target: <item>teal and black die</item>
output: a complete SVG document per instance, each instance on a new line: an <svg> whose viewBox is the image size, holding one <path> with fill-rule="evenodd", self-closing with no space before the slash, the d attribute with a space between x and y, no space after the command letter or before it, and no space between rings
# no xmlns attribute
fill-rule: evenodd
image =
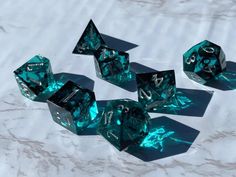
<svg viewBox="0 0 236 177"><path fill-rule="evenodd" d="M105 45L105 43L102 37L92 20L90 20L88 24L78 42L76 46L73 51L74 54L78 54L93 55L96 50L102 45Z"/></svg>
<svg viewBox="0 0 236 177"><path fill-rule="evenodd" d="M108 102L104 110L101 114L101 118L98 127L98 133L100 134L120 151L132 144L138 143L140 141L148 134L149 128L149 122L150 118L146 111L143 108L141 104L135 101L128 99L121 99L117 100L112 100Z"/></svg>
<svg viewBox="0 0 236 177"><path fill-rule="evenodd" d="M15 77L21 92L24 96L32 100L44 101L59 89L60 86L58 85L54 79L49 59L46 58L42 56L36 55L27 62L20 67L14 71Z"/></svg>
<svg viewBox="0 0 236 177"><path fill-rule="evenodd" d="M172 99L175 95L176 91L175 76L174 70L169 70L167 71L160 71L162 72L157 71L148 73L141 73L136 75L136 79L138 91L138 101L143 105L146 110L151 112L154 111L158 111L158 109L161 109L163 105L167 104L172 101Z"/></svg>
<svg viewBox="0 0 236 177"><path fill-rule="evenodd" d="M91 124L94 122L97 116L98 112L97 104L95 98L94 92L88 89L82 88L73 82L69 80L66 84L53 95L48 99L48 105L54 121L69 130L76 134L80 133Z"/></svg>
<svg viewBox="0 0 236 177"><path fill-rule="evenodd" d="M119 51L103 46L102 46L94 53L94 58L96 73L98 77L107 81L118 85L122 85L124 83L133 79L133 75L131 71L130 72L129 55L127 52Z"/></svg>
<svg viewBox="0 0 236 177"><path fill-rule="evenodd" d="M204 84L209 81L215 78L215 77L226 69L226 64L225 55L221 47L209 41L206 40L194 46L184 53L183 58L183 67L184 71L189 78L199 83Z"/></svg>

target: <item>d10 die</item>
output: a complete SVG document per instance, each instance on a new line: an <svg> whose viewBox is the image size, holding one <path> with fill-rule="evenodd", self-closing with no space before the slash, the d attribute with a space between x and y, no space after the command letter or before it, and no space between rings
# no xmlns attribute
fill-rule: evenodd
<svg viewBox="0 0 236 177"><path fill-rule="evenodd" d="M104 110L101 114L101 118L98 127L98 133L100 134L112 144L120 151L124 149L130 145L138 142L144 138L148 134L149 126L149 120L150 118L146 111L143 109L141 104L135 101L127 99L122 99L118 100L113 100L108 102Z"/></svg>
<svg viewBox="0 0 236 177"><path fill-rule="evenodd" d="M21 92L24 96L32 100L44 101L59 89L59 85L55 82L52 71L51 67L50 62L47 58L37 55L36 55L27 62L20 67L14 71L15 77Z"/></svg>
<svg viewBox="0 0 236 177"><path fill-rule="evenodd" d="M96 102L94 93L88 89L82 88L71 81L69 81L52 96L48 99L48 105L54 121L69 130L76 134L80 133L94 121L98 113L97 104Z"/></svg>
<svg viewBox="0 0 236 177"><path fill-rule="evenodd" d="M97 29L95 25L92 20L90 20L82 35L77 44L73 52L75 54L81 54L90 55L94 54L94 53L101 45L105 45L105 43L101 35Z"/></svg>
<svg viewBox="0 0 236 177"><path fill-rule="evenodd" d="M226 64L225 55L221 47L209 41L205 40L189 49L183 56L183 61L184 71L189 78L199 83L204 84L212 79L217 75L224 71L226 68Z"/></svg>
<svg viewBox="0 0 236 177"><path fill-rule="evenodd" d="M171 101L171 100L174 96L176 91L175 80L175 75L174 70L168 70L170 71L166 71L158 72L159 71L154 72L137 74L136 76L136 80L138 89L138 99L139 101L144 107L147 111L156 111L160 108L167 103Z"/></svg>
<svg viewBox="0 0 236 177"><path fill-rule="evenodd" d="M132 79L133 75L130 71L129 58L129 54L124 52L113 49L103 46L102 46L95 52L94 56L95 56L94 62L95 60L95 67L97 76L100 78L115 84L120 85Z"/></svg>

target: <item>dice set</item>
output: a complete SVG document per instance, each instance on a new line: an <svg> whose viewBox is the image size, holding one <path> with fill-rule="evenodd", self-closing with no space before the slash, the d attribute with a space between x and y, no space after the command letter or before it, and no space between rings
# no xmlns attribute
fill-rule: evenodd
<svg viewBox="0 0 236 177"><path fill-rule="evenodd" d="M131 145L139 143L149 134L150 117L148 112L157 112L167 105L175 101L176 87L175 75L174 70L161 71L157 71L146 73L141 73L135 74L130 71L129 54L123 51L118 51L107 46L98 30L91 19L87 26L77 44L73 52L75 54L93 55L96 73L97 77L117 85L121 85L135 78L136 79L138 100L136 101L128 99L110 100L107 104L104 109L100 110L98 108L94 92L88 89L82 87L71 81L63 84L55 80L51 67L49 59L39 55L36 55L20 67L14 71L16 81L23 96L34 101L46 101L54 121L65 128L78 135L96 121L98 122L97 129L98 134L102 135L105 139L116 147L120 151L125 149ZM184 71L189 78L199 83L204 84L213 79L226 69L226 64L225 55L221 47L209 41L204 41L189 49L183 56L183 61Z"/></svg>

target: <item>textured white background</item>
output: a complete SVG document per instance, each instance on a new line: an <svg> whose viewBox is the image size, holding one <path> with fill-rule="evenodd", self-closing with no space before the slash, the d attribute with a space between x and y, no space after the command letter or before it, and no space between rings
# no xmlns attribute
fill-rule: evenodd
<svg viewBox="0 0 236 177"><path fill-rule="evenodd" d="M182 54L195 43L208 39L222 46L226 54L228 61L236 61L236 32L236 0L230 0L145 0L141 1L137 0L54 0L0 0L0 109L0 176L9 177L49 177L96 177L125 176L165 177L169 176L214 177L222 176L227 177L236 177L236 122L235 115L236 91L222 91L197 84L188 79L182 71ZM138 62L156 69L175 69L176 75L177 87L215 91L213 97L203 117L178 116L167 115L171 118L196 129L202 131L187 153L182 154L150 162L144 162L124 152L119 152L99 136L88 136L78 137L53 122L46 104L34 102L22 97L13 76L13 71L37 53L50 58L54 73L63 72L86 75L95 81L95 92L98 100L117 98L127 98L137 99L137 93L124 90L96 78L92 57L80 55L72 55L73 49L90 18L94 20L100 32L138 45L139 46L129 51L131 62ZM153 118L164 114L152 114Z"/></svg>

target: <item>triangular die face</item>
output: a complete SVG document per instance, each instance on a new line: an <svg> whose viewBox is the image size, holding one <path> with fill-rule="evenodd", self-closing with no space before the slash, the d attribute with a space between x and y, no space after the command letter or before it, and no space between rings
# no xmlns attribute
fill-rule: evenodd
<svg viewBox="0 0 236 177"><path fill-rule="evenodd" d="M78 54L93 55L96 50L102 45L105 45L105 43L102 37L92 20L90 20L81 37L74 50L73 51L74 54Z"/></svg>

